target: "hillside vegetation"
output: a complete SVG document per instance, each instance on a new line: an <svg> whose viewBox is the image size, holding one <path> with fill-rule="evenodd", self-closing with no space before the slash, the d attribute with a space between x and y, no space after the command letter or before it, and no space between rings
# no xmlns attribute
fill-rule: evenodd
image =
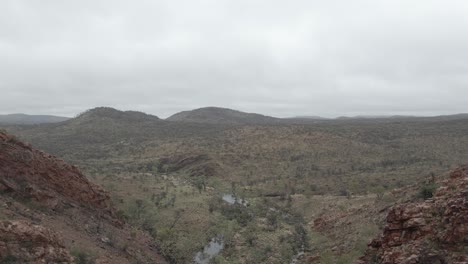
<svg viewBox="0 0 468 264"><path fill-rule="evenodd" d="M188 263L213 237L222 236L224 240L224 250L212 260L218 263L288 263L297 257L298 261L320 261L324 263L350 263L363 254L368 240L376 235L384 224L386 210L396 202L416 198L420 188L428 180L468 161L468 120L464 115L455 117L323 120L290 123L278 122L241 122L237 115L222 114L209 122L195 122L189 114L164 120L146 114L98 108L62 123L31 126L10 126L5 128L38 147L46 150L80 167L109 190L121 215L152 234L161 247L163 254L174 263ZM225 193L247 200L250 205L230 204L221 198Z"/></svg>

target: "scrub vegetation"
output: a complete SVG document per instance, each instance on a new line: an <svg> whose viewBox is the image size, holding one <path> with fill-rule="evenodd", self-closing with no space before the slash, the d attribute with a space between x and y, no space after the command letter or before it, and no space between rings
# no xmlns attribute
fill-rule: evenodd
<svg viewBox="0 0 468 264"><path fill-rule="evenodd" d="M381 230L386 210L392 205L403 200L430 198L434 189L430 179L468 161L468 121L467 117L407 118L360 120L327 120L301 123L290 121L256 124L241 124L168 121L140 113L129 113L106 108L98 108L62 123L31 126L11 126L6 128L23 139L80 167L93 180L109 191L120 216L138 228L150 233L167 259L175 263L190 263L195 255L214 237L222 236L224 243L223 251L210 261L214 263L289 263L298 255L298 264L314 258L325 263L351 263L364 253L367 243ZM248 202L231 204L222 199L224 194L230 194Z"/></svg>

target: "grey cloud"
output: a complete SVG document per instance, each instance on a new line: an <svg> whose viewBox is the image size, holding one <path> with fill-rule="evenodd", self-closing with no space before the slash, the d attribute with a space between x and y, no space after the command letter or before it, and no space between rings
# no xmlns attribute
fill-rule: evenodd
<svg viewBox="0 0 468 264"><path fill-rule="evenodd" d="M0 113L22 112L38 114L59 114L72 116L88 108L103 105L144 111L164 117L181 110L211 105L228 107L277 116L308 115L334 116L360 114L399 114L430 115L468 112L464 98L468 97L468 18L468 5L466 1L448 0L391 0L324 1L208 0L110 1L6 0L0 3Z"/></svg>

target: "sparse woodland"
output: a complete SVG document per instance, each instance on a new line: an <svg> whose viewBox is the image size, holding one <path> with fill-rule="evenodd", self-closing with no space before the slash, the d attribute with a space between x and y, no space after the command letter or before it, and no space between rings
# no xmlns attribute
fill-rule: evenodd
<svg viewBox="0 0 468 264"><path fill-rule="evenodd" d="M322 263L353 263L363 254L370 239L376 236L383 227L386 210L397 202L428 198L431 194L431 180L468 161L468 119L419 118L380 120L319 121L309 124L276 123L259 125L215 124L172 122L133 113L129 116L123 113L90 111L63 123L31 126L7 126L7 130L36 147L52 153L81 168L91 179L109 191L120 217L152 235L167 259L174 263L191 263L194 255L215 236L223 236L225 244L222 253L212 259L212 263L288 263L302 250L306 254L298 259L298 264L313 260ZM227 203L221 199L223 194L232 194L247 201L249 206Z"/></svg>

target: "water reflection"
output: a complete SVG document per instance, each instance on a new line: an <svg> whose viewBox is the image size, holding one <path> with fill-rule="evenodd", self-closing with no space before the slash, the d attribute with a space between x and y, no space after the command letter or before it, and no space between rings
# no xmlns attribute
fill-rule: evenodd
<svg viewBox="0 0 468 264"><path fill-rule="evenodd" d="M246 206L248 206L248 202L246 200L238 198L235 196L231 194L224 194L222 197L222 199L226 202L230 204L236 204L234 203L240 204Z"/></svg>
<svg viewBox="0 0 468 264"><path fill-rule="evenodd" d="M217 236L219 237L212 238L208 245L205 246L203 250L197 253L194 259L194 263L197 264L208 264L210 260L220 253L224 246L224 242L222 236Z"/></svg>

